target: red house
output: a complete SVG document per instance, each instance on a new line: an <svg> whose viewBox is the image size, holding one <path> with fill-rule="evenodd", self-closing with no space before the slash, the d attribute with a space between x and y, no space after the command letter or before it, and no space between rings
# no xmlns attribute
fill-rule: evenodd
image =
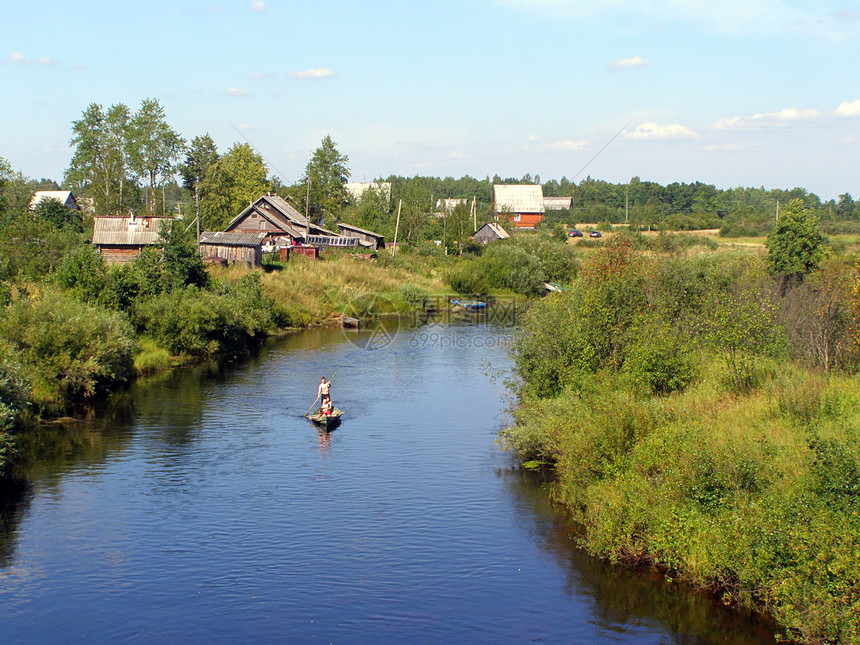
<svg viewBox="0 0 860 645"><path fill-rule="evenodd" d="M507 217L517 228L533 228L538 223L543 221L545 209L542 186L538 184L525 184L521 185L493 185L493 211L496 221Z"/></svg>

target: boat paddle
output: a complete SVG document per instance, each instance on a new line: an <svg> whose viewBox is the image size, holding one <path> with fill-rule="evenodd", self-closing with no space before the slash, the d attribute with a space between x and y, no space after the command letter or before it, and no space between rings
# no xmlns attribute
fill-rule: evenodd
<svg viewBox="0 0 860 645"><path fill-rule="evenodd" d="M316 398L304 416L307 417L320 397L319 393ZM333 380L334 376L336 376L336 372L334 372L331 378L328 382L330 384Z"/></svg>

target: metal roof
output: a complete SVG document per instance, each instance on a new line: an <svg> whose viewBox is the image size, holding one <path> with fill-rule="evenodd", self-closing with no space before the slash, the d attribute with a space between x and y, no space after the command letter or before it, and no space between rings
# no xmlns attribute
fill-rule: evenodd
<svg viewBox="0 0 860 645"><path fill-rule="evenodd" d="M158 242L160 229L164 222L172 218L140 218L128 217L100 216L94 218L93 244L100 245L127 245L134 246L153 245Z"/></svg>
<svg viewBox="0 0 860 645"><path fill-rule="evenodd" d="M260 246L268 234L264 231L254 233L242 232L215 232L208 231L200 233L199 244L207 244L227 246L236 246L251 247Z"/></svg>
<svg viewBox="0 0 860 645"><path fill-rule="evenodd" d="M494 208L496 213L508 212L513 213L545 213L542 185L524 184L522 185L493 185L493 198Z"/></svg>

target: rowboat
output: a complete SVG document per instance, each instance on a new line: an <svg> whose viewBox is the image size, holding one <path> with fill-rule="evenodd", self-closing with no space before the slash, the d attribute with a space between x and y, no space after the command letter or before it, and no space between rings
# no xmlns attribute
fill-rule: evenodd
<svg viewBox="0 0 860 645"><path fill-rule="evenodd" d="M479 311L484 309L488 306L486 302L478 301L463 301L452 299L451 304L461 307L468 311Z"/></svg>
<svg viewBox="0 0 860 645"><path fill-rule="evenodd" d="M324 430L332 429L340 424L343 411L335 407L330 415L323 414L321 408L316 410L313 414L308 415L308 418Z"/></svg>

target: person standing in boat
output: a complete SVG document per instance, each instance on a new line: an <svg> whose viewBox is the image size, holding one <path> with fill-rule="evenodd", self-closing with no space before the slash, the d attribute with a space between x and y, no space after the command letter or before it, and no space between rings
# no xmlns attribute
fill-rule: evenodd
<svg viewBox="0 0 860 645"><path fill-rule="evenodd" d="M323 376L320 383L318 390L318 397L321 398L321 403L325 403L328 400L330 404L330 393L331 381L327 382L325 377Z"/></svg>

